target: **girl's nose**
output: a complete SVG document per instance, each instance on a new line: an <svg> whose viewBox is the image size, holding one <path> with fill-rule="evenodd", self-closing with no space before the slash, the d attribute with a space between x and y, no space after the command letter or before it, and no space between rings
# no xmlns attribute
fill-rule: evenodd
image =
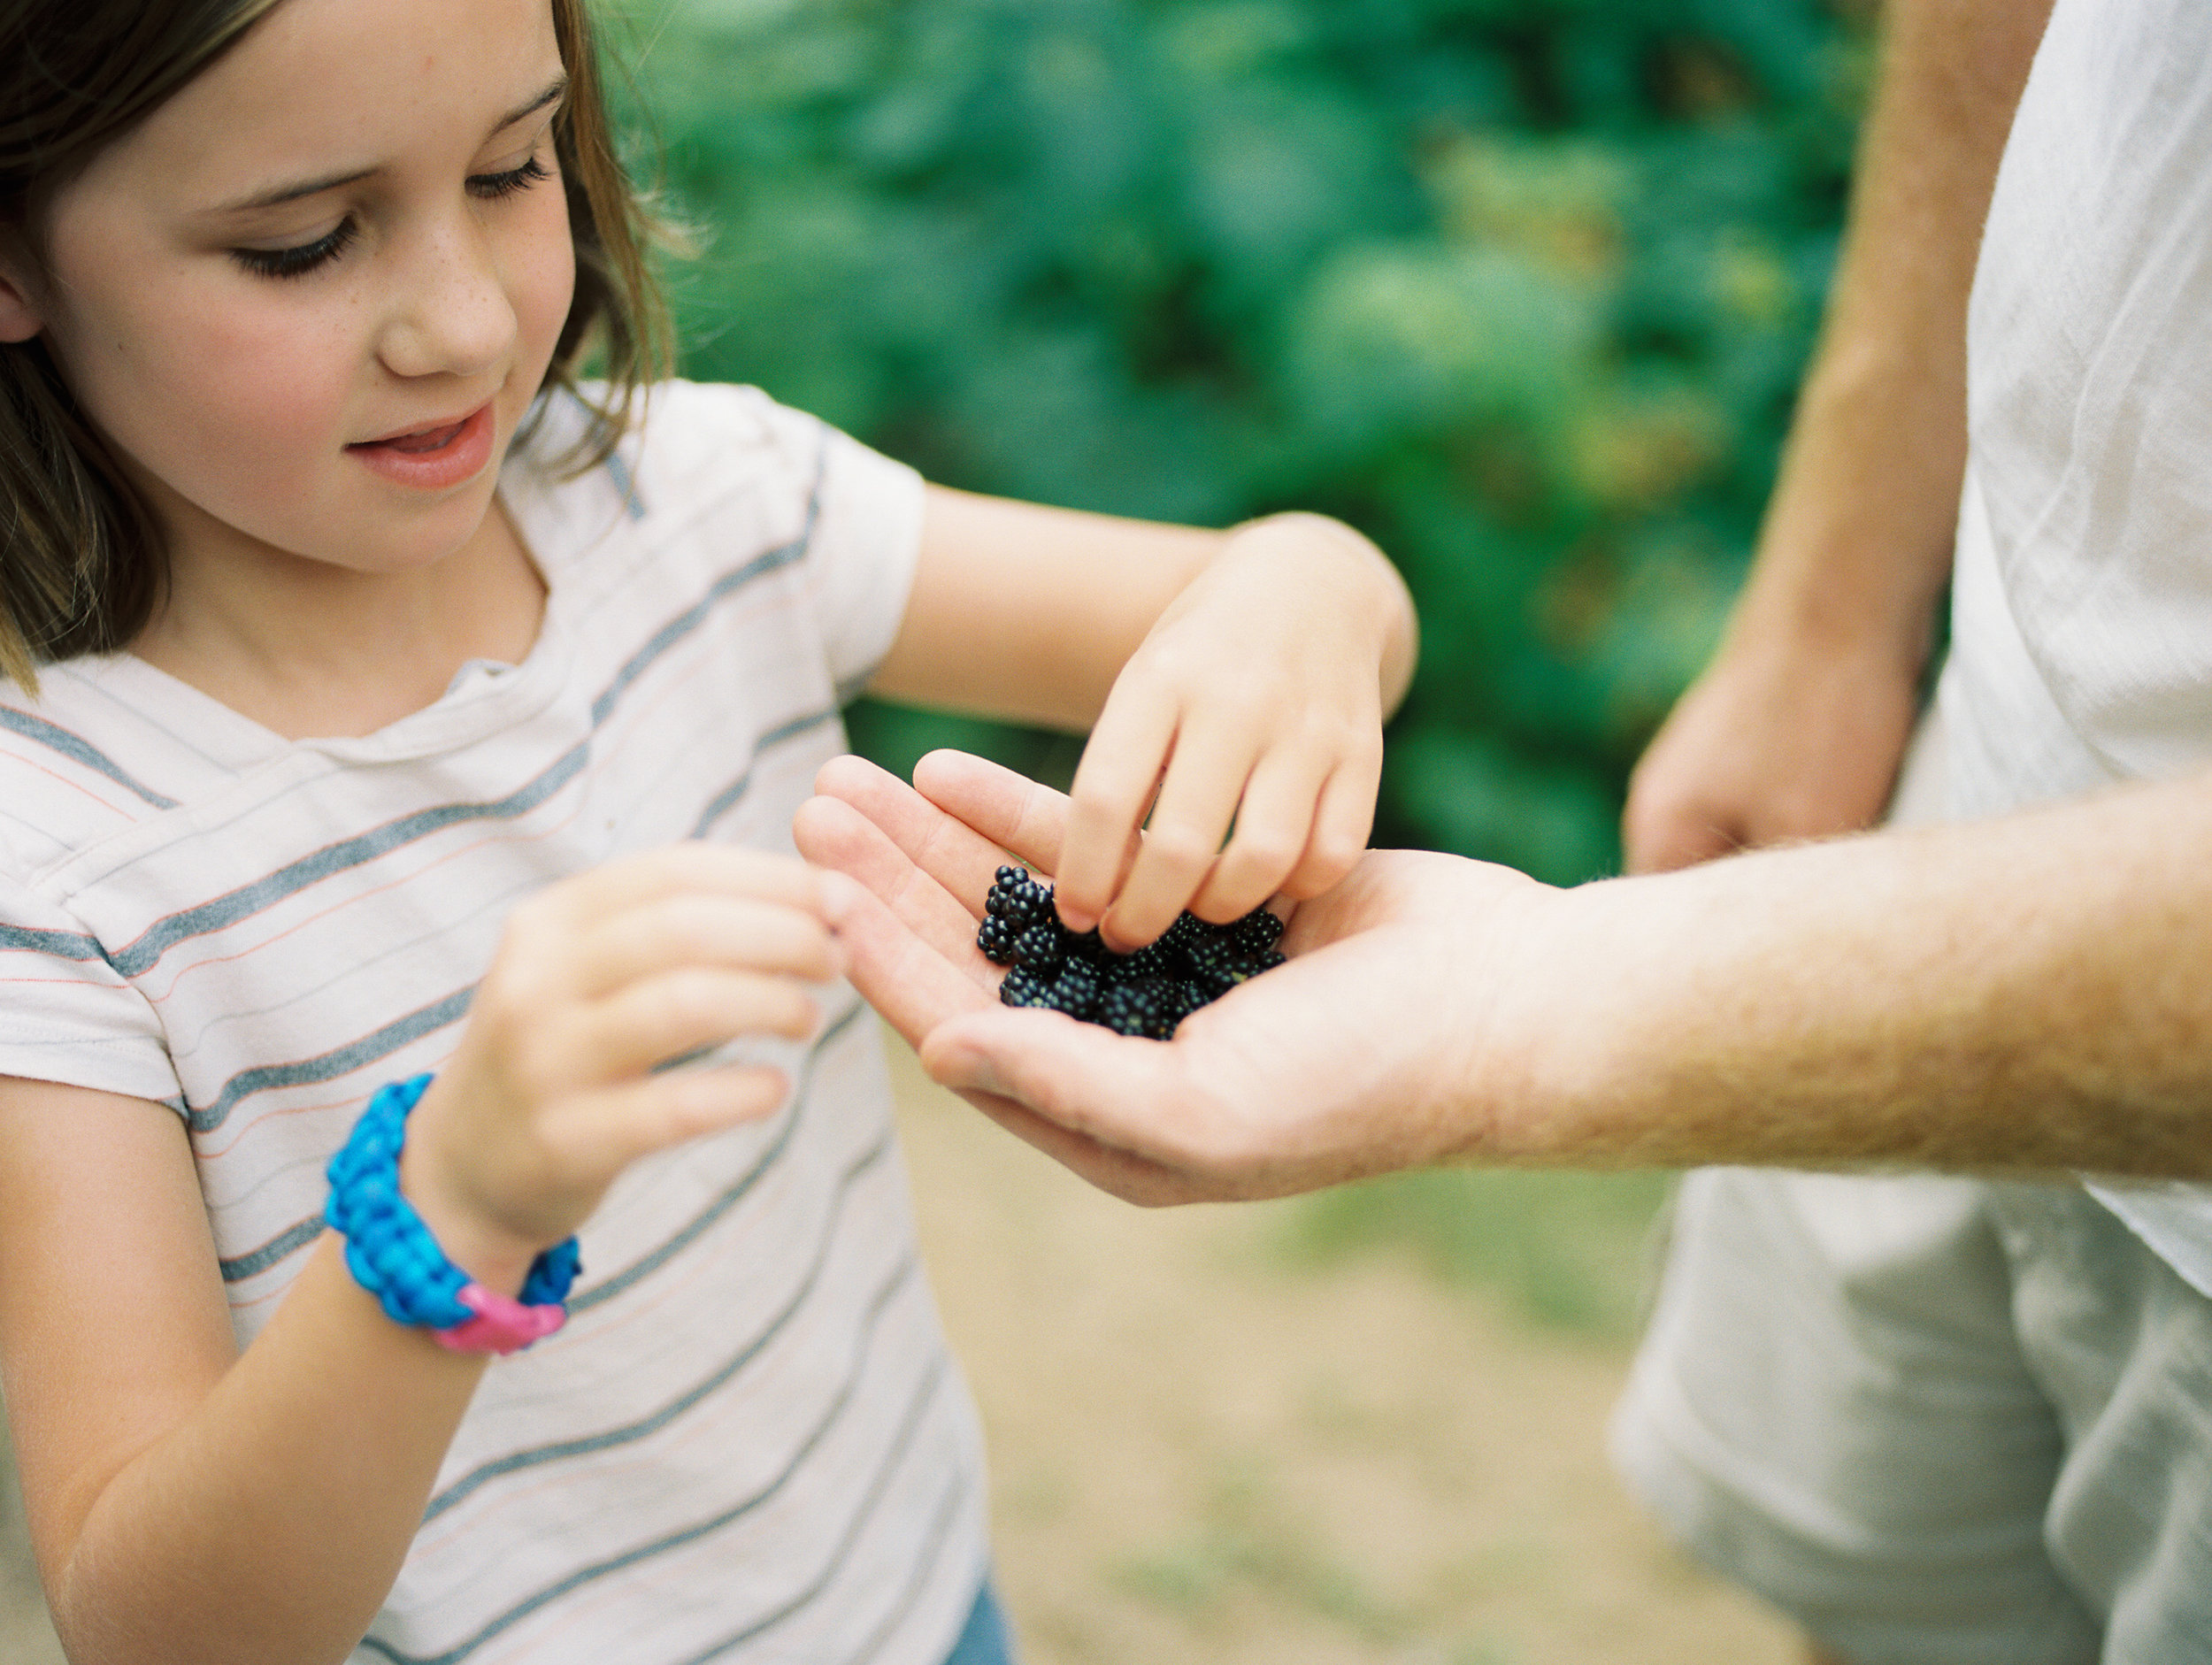
<svg viewBox="0 0 2212 1665"><path fill-rule="evenodd" d="M474 376L497 367L513 348L518 322L494 246L475 216L463 208L448 215L422 236L410 259L380 340L378 354L388 370L403 379L440 374Z"/></svg>

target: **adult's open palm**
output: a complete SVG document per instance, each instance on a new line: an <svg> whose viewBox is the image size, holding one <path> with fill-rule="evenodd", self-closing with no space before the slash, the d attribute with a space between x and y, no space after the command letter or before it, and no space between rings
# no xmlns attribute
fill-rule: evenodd
<svg viewBox="0 0 2212 1665"><path fill-rule="evenodd" d="M795 825L803 855L861 884L839 926L859 989L918 1050L930 1074L1088 1179L1132 1201L1149 1203L1278 1194L1432 1160L1484 1142L1479 1102L1511 1084L1510 1048L1495 1045L1507 969L1519 920L1552 893L1507 870L1417 852L1370 852L1343 884L1289 910L1282 946L1290 962L1187 1017L1171 1043L1127 1037L1048 1011L1008 1009L995 997L1000 971L975 948L975 932L995 868L1011 856L1046 879L1054 872L1068 805L1064 796L980 759L942 751L922 760L913 788L856 757L826 765Z"/></svg>

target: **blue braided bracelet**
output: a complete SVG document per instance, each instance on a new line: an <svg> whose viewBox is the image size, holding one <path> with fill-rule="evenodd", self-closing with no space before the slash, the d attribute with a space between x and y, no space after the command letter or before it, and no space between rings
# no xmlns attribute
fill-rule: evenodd
<svg viewBox="0 0 2212 1665"><path fill-rule="evenodd" d="M573 1235L534 1256L517 1303L485 1290L449 1261L399 1188L398 1168L406 1118L433 1078L427 1072L378 1089L357 1120L347 1142L327 1165L330 1191L325 1219L346 1239L345 1259L353 1276L396 1324L430 1329L442 1343L457 1350L511 1352L558 1327L565 1314L564 1302L580 1268L578 1241Z"/></svg>

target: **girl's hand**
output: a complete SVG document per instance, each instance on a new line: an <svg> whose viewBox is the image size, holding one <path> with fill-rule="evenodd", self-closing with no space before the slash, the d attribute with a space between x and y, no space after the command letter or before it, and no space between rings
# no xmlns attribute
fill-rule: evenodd
<svg viewBox="0 0 2212 1665"><path fill-rule="evenodd" d="M1157 937L1184 908L1217 923L1236 918L1279 894L1297 900L1320 894L1349 872L1366 844L1380 774L1382 718L1411 672L1412 607L1398 575L1364 538L1325 517L1285 514L1229 533L1220 551L1166 607L1117 679L1075 775L1056 894L1063 921L1078 932L1097 925L1112 947L1130 950Z"/></svg>
<svg viewBox="0 0 2212 1665"><path fill-rule="evenodd" d="M773 1112L789 1086L780 1070L751 1064L655 1071L667 1061L749 1034L804 1039L819 1021L808 986L841 974L844 956L823 916L826 889L842 882L790 858L694 842L617 862L556 884L513 910L454 1055L412 1115L402 1162L402 1187L454 1262L492 1287L518 1288L533 1255L576 1230L626 1165L648 1153Z"/></svg>

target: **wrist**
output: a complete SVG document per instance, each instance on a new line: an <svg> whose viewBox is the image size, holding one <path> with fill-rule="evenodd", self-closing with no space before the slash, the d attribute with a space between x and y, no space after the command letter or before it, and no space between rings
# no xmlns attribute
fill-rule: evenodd
<svg viewBox="0 0 2212 1665"><path fill-rule="evenodd" d="M1293 510L1265 517L1233 528L1228 536L1265 551L1271 563L1286 552L1320 569L1306 588L1307 598L1324 605L1334 626L1370 644L1375 658L1380 706L1385 716L1396 708L1409 684L1417 652L1417 616L1409 588L1395 567L1371 540L1343 522L1317 512ZM1282 589L1279 573L1270 573L1272 585Z"/></svg>
<svg viewBox="0 0 2212 1665"><path fill-rule="evenodd" d="M469 1208L438 1159L435 1131L440 1085L435 1081L411 1117L408 1136L398 1158L398 1188L451 1262L485 1287L510 1296L518 1291L540 1247L484 1219L481 1211Z"/></svg>
<svg viewBox="0 0 2212 1665"><path fill-rule="evenodd" d="M382 1086L373 1093L326 1170L330 1189L324 1217L345 1239L344 1262L355 1279L397 1324L427 1330L440 1345L459 1352L508 1354L559 1330L566 1316L565 1300L579 1268L576 1239L572 1236L533 1255L514 1292L490 1285L453 1259L403 1189L399 1174L408 1118L432 1078L426 1074ZM480 1242L479 1257L498 1258L495 1248Z"/></svg>
<svg viewBox="0 0 2212 1665"><path fill-rule="evenodd" d="M1475 1083L1488 1109L1476 1120L1486 1141L1479 1157L1515 1165L1605 1167L1670 1166L1693 1160L1683 1148L1683 1116L1668 1103L1670 1085L1690 1065L1691 1033L1678 1032L1686 986L1698 977L1698 943L1707 935L1693 908L1685 912L1677 875L1601 881L1540 894L1501 960L1514 970L1478 1028L1484 1039L1464 1078Z"/></svg>

